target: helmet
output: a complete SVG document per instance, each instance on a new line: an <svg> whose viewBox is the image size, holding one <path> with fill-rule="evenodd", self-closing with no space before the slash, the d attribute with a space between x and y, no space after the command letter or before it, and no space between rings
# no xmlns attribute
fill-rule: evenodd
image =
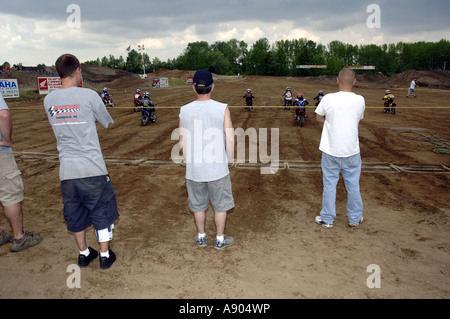
<svg viewBox="0 0 450 319"><path fill-rule="evenodd" d="M108 89L105 87L104 86L103 91L107 91Z"/></svg>
<svg viewBox="0 0 450 319"><path fill-rule="evenodd" d="M252 90L251 89L247 89L247 92L251 92Z"/></svg>
<svg viewBox="0 0 450 319"><path fill-rule="evenodd" d="M141 91L142 90L138 89L137 88L136 93L140 93Z"/></svg>
<svg viewBox="0 0 450 319"><path fill-rule="evenodd" d="M385 93L386 94L391 94L391 91L390 90L386 90Z"/></svg>
<svg viewBox="0 0 450 319"><path fill-rule="evenodd" d="M145 92L144 93L144 97L150 97L149 92L147 91Z"/></svg>
<svg viewBox="0 0 450 319"><path fill-rule="evenodd" d="M291 90L291 88L289 87L287 87L286 90Z"/></svg>
<svg viewBox="0 0 450 319"><path fill-rule="evenodd" d="M319 94L323 94L324 92L324 90L320 89L319 92Z"/></svg>
<svg viewBox="0 0 450 319"><path fill-rule="evenodd" d="M298 99L303 99L303 94L302 93L298 93L297 96Z"/></svg>

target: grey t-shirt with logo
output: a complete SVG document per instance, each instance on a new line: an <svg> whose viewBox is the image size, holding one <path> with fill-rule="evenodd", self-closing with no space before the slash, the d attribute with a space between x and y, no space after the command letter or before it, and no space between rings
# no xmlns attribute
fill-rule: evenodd
<svg viewBox="0 0 450 319"><path fill-rule="evenodd" d="M114 122L107 110L98 94L91 89L75 87L64 89L57 89L45 97L44 102L44 107L49 121L53 129L57 142L57 149L59 153L60 167L59 176L61 180L76 179L104 175L108 174L102 153L98 137L96 126L96 121L105 128Z"/></svg>

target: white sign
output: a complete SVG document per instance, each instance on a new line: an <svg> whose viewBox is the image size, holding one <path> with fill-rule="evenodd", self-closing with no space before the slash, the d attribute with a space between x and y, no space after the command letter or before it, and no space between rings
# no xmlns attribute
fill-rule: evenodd
<svg viewBox="0 0 450 319"><path fill-rule="evenodd" d="M59 88L62 86L61 79L60 77L39 77L37 78L38 84L38 90L40 95L47 94L48 94L54 90Z"/></svg>
<svg viewBox="0 0 450 319"><path fill-rule="evenodd" d="M169 87L169 82L168 78L160 78L160 86L161 88L165 87Z"/></svg>
<svg viewBox="0 0 450 319"><path fill-rule="evenodd" d="M18 98L19 96L19 92L18 83L17 79L0 79L0 94L2 94L4 98Z"/></svg>
<svg viewBox="0 0 450 319"><path fill-rule="evenodd" d="M375 66L348 66L347 68L353 69L356 70L375 70Z"/></svg>
<svg viewBox="0 0 450 319"><path fill-rule="evenodd" d="M318 69L326 69L327 67L327 65L297 65L296 68L301 69L309 69L313 68Z"/></svg>
<svg viewBox="0 0 450 319"><path fill-rule="evenodd" d="M40 95L48 94L57 89L61 88L62 84L61 79L60 77L39 77L37 78L38 84L38 90ZM84 81L80 81L79 87L83 87L82 82Z"/></svg>

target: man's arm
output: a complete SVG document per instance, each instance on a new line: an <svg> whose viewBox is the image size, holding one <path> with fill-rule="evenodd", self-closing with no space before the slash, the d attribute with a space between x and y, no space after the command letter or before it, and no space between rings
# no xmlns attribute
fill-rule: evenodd
<svg viewBox="0 0 450 319"><path fill-rule="evenodd" d="M317 114L316 115L316 120L321 123L324 123L325 121L325 116L324 116Z"/></svg>
<svg viewBox="0 0 450 319"><path fill-rule="evenodd" d="M183 126L181 120L179 120L179 145L182 152L184 161L186 161L185 150L185 144L183 132Z"/></svg>
<svg viewBox="0 0 450 319"><path fill-rule="evenodd" d="M11 147L12 143L12 118L10 114L9 110L0 110L0 131L2 138L0 141L0 146L9 147Z"/></svg>
<svg viewBox="0 0 450 319"><path fill-rule="evenodd" d="M228 163L233 163L234 161L234 131L231 119L231 115L228 106L225 111L224 118L224 130L226 138L226 151L227 155Z"/></svg>

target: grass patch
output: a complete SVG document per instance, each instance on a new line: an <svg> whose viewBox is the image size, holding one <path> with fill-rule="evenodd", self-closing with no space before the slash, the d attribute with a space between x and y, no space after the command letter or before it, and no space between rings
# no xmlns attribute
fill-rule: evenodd
<svg viewBox="0 0 450 319"><path fill-rule="evenodd" d="M23 100L21 101L28 100L39 100L45 98L46 95L40 95L38 92L38 90L29 90L24 92L20 92L19 97L16 101L19 100L17 101Z"/></svg>

